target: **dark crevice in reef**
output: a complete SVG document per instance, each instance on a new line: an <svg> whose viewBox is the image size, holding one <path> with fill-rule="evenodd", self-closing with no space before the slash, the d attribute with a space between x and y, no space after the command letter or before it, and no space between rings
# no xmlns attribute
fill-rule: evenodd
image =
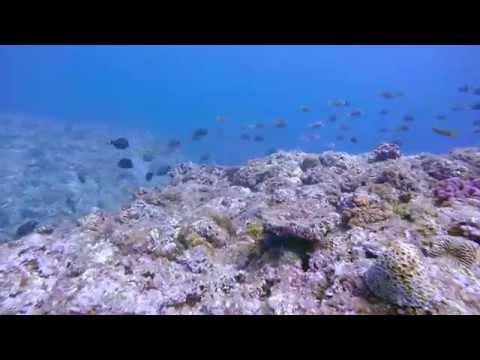
<svg viewBox="0 0 480 360"><path fill-rule="evenodd" d="M269 253L274 261L279 260L285 253L290 252L298 256L301 259L303 271L307 271L309 267L309 262L311 254L316 248L316 244L314 242L306 240L305 239L293 236L278 236L272 233L266 233L264 241L264 251Z"/></svg>

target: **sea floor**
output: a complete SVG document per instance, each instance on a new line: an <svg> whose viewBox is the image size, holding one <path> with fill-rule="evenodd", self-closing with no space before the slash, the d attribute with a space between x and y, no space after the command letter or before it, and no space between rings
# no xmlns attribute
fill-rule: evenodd
<svg viewBox="0 0 480 360"><path fill-rule="evenodd" d="M250 161L245 166L229 167L180 163L171 170L168 183L162 187L137 190L130 201L119 211L96 210L78 218L76 224L59 224L31 229L20 239L0 245L0 314L401 314L480 314L480 148L456 149L445 155L420 154L404 156L394 144L382 144L372 152L355 155L330 151L317 154L294 151L283 151ZM53 144L41 160L54 176L64 176L78 187L74 171L65 176L51 156L76 144L70 140L63 145ZM121 172L108 175L118 155L113 151L105 151L98 167L88 168L108 185L117 180ZM12 139L20 156L33 147L29 142ZM87 153L72 163L79 166L85 157L94 158L93 154L76 145L77 153ZM97 206L98 188L87 196L89 206ZM5 193L8 199L22 187L14 182ZM129 186L141 185L140 176L129 180ZM93 148L100 149L103 138L99 135L99 143L90 139ZM41 184L48 190L49 176L45 175ZM52 204L63 205L65 197ZM29 191L35 192L36 187L28 185Z"/></svg>

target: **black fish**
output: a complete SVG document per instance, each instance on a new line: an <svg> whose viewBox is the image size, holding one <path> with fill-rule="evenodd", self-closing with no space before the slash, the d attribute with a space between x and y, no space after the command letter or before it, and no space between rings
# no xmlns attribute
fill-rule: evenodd
<svg viewBox="0 0 480 360"><path fill-rule="evenodd" d="M110 143L111 144L116 148L119 149L125 149L129 147L129 143L127 139L121 137L115 140L111 140Z"/></svg>
<svg viewBox="0 0 480 360"><path fill-rule="evenodd" d="M331 122L336 122L337 118L336 115L330 115L329 119L327 119Z"/></svg>
<svg viewBox="0 0 480 360"><path fill-rule="evenodd" d="M406 122L412 122L416 119L411 115L405 115L403 119Z"/></svg>
<svg viewBox="0 0 480 360"><path fill-rule="evenodd" d="M125 169L129 169L133 168L133 164L132 160L127 158L124 158L120 160L117 165L118 165L118 167Z"/></svg>
<svg viewBox="0 0 480 360"><path fill-rule="evenodd" d="M469 91L469 86L467 85L462 85L464 86L460 86L458 89L460 93L461 92L465 93Z"/></svg>
<svg viewBox="0 0 480 360"><path fill-rule="evenodd" d="M192 141L196 141L199 140L204 137L208 135L208 130L204 128L200 128L195 130L192 136Z"/></svg>
<svg viewBox="0 0 480 360"><path fill-rule="evenodd" d="M209 154L204 154L204 156L203 154L199 160L200 163L204 163L209 161L211 157L211 155Z"/></svg>
<svg viewBox="0 0 480 360"><path fill-rule="evenodd" d="M309 107L305 106L300 106L300 111L306 113L311 111L311 109Z"/></svg>
<svg viewBox="0 0 480 360"><path fill-rule="evenodd" d="M352 111L349 115L351 117L361 117L363 114L363 112L359 110L354 110L356 111Z"/></svg>
<svg viewBox="0 0 480 360"><path fill-rule="evenodd" d="M172 139L174 140L169 141L167 145L168 148L170 149L174 149L180 146L181 144L182 143L178 140L176 139Z"/></svg>
<svg viewBox="0 0 480 360"><path fill-rule="evenodd" d="M23 237L33 232L38 225L38 222L34 220L31 220L27 222L18 227L16 231L16 237L19 238Z"/></svg>
<svg viewBox="0 0 480 360"><path fill-rule="evenodd" d="M380 94L383 98L388 99L392 99L394 98L403 96L403 93L401 92L385 91Z"/></svg>
<svg viewBox="0 0 480 360"><path fill-rule="evenodd" d="M253 141L258 142L262 142L264 141L264 137L262 136L258 136L258 135L254 137L253 140Z"/></svg>
<svg viewBox="0 0 480 360"><path fill-rule="evenodd" d="M152 172L147 172L145 176L145 180L149 182L150 181L151 181L154 175L154 173Z"/></svg>
<svg viewBox="0 0 480 360"><path fill-rule="evenodd" d="M156 175L159 176L163 176L167 174L171 169L171 166L167 165L161 167L156 171Z"/></svg>
<svg viewBox="0 0 480 360"><path fill-rule="evenodd" d="M147 152L148 153L144 153L142 157L143 161L148 162L150 162L154 160L155 159L155 155L153 153Z"/></svg>
<svg viewBox="0 0 480 360"><path fill-rule="evenodd" d="M355 137L351 137L350 141L353 143L357 143L358 141L359 140Z"/></svg>
<svg viewBox="0 0 480 360"><path fill-rule="evenodd" d="M84 184L86 182L86 178L84 173L77 173L77 177L80 182L80 183Z"/></svg>
<svg viewBox="0 0 480 360"><path fill-rule="evenodd" d="M339 129L343 131L348 131L349 129L348 125L344 124L340 124Z"/></svg>
<svg viewBox="0 0 480 360"><path fill-rule="evenodd" d="M269 156L273 154L278 152L278 149L272 148L268 150L267 150L265 154L267 156Z"/></svg>
<svg viewBox="0 0 480 360"><path fill-rule="evenodd" d="M406 125L402 125L396 129L397 131L406 132L410 130L410 128Z"/></svg>
<svg viewBox="0 0 480 360"><path fill-rule="evenodd" d="M282 119L279 119L275 121L274 126L276 128L286 128L288 124L286 120Z"/></svg>
<svg viewBox="0 0 480 360"><path fill-rule="evenodd" d="M241 134L240 139L246 141L250 140L251 138L252 137L248 134Z"/></svg>

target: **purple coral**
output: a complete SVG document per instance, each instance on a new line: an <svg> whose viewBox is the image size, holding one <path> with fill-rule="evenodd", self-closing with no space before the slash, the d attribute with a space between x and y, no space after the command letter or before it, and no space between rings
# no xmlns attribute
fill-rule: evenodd
<svg viewBox="0 0 480 360"><path fill-rule="evenodd" d="M399 146L397 144L389 143L383 143L378 146L374 149L373 154L374 155L372 161L374 162L379 161L383 161L391 159L396 159L400 158L401 155Z"/></svg>
<svg viewBox="0 0 480 360"><path fill-rule="evenodd" d="M473 198L480 199L480 177L469 181L462 179L458 177L453 177L441 181L434 190L433 194L439 201L443 201L448 200L452 198Z"/></svg>

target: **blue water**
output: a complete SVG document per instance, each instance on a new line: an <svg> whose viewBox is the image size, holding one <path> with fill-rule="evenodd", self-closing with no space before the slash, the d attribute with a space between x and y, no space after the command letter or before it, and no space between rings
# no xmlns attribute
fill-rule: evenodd
<svg viewBox="0 0 480 360"><path fill-rule="evenodd" d="M469 104L480 101L480 96L458 93L458 87L464 84L480 87L480 48L476 46L1 46L0 51L0 111L50 117L72 123L110 123L120 129L125 126L146 129L152 133L183 140L183 152L194 161L205 152L210 152L215 162L226 164L240 163L252 157L261 155L270 148L299 149L310 151L322 151L335 143L336 149L354 153L367 151L380 141L395 138L401 139L407 154L422 151L445 152L453 147L477 144L480 135L473 133L472 122L479 118L480 111L451 111L451 106ZM254 132L265 137L265 143L240 142L241 125L262 122L267 124L282 116L290 125L285 129L268 128ZM343 113L329 106L328 101L334 99L349 99L351 107L363 110L366 114L360 119L339 120L334 125L327 121L328 115ZM410 132L393 135L379 133L378 128L399 126L406 112L415 116ZM326 128L317 131L321 138L308 144L299 139L307 132L306 124L318 120L325 122ZM210 135L200 142L189 143L191 132L196 126L210 129ZM451 128L460 132L457 138L441 137L432 133L431 126ZM400 90L406 94L402 99L386 100L378 95L383 90ZM220 115L226 118L223 139L215 134L219 125L214 119ZM336 128L341 121L349 124L350 131L342 133ZM390 109L391 115L382 117L377 114L381 108ZM312 113L300 113L300 105L310 106ZM439 121L435 117L439 112L448 116L447 120ZM346 141L336 141L337 134L344 134ZM355 145L348 141L352 135L359 139Z"/></svg>
<svg viewBox="0 0 480 360"><path fill-rule="evenodd" d="M34 220L41 224L76 218L96 208L112 211L128 201L133 191L141 186L161 186L169 177L155 176L150 182L145 179L146 173L187 160L198 162L204 154L210 154L212 162L225 165L242 164L250 159L262 156L271 149L299 149L310 152L319 152L330 149L356 153L369 151L382 141L401 140L403 153L410 154L421 152L445 153L455 147L478 145L480 134L474 133L473 121L480 120L480 110L451 111L452 106L465 106L480 102L480 95L460 93L458 88L464 84L480 89L480 47L476 46L0 46L0 242L10 239L20 224ZM380 128L396 129L406 114L414 115L409 132L381 133ZM108 142L121 135L130 140L130 149L116 150ZM162 150L169 139L179 139L183 146L173 154L167 154ZM432 133L432 126L458 131L458 137L444 137ZM192 132L197 128L208 128L209 136L199 141L191 142ZM384 91L402 91L403 97L387 101L379 95ZM239 136L246 133L264 136L265 142L242 141ZM135 166L131 169L119 169L116 163L123 157L131 158ZM349 107L338 109L328 103L332 100L349 100ZM157 158L149 164L142 160L143 151L153 151ZM281 117L289 123L287 128L273 128L272 122ZM243 125L265 123L265 129L243 130ZM350 118L346 114L357 108L365 114L359 118ZM313 131L307 125L321 120L326 127ZM305 135L317 134L316 140L305 142ZM223 125L215 121L219 115L227 119ZM389 110L389 116L378 115L381 109ZM301 105L309 107L311 112L300 112ZM334 113L338 120L334 123L327 121ZM341 124L349 126L348 132L338 129ZM445 114L446 120L437 120L437 114ZM336 140L342 134L344 141ZM359 140L352 144L351 137Z"/></svg>

